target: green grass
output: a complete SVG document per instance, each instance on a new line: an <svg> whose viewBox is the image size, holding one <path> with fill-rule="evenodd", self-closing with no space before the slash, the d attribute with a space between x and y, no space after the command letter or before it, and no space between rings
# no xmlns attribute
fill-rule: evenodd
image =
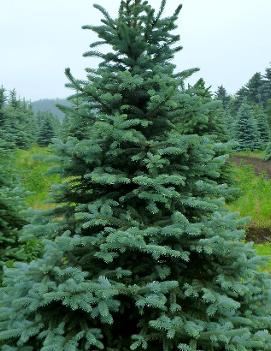
<svg viewBox="0 0 271 351"><path fill-rule="evenodd" d="M48 194L53 184L59 183L60 178L56 175L46 175L47 172L50 168L50 164L45 161L41 159L37 159L36 156L48 156L51 152L46 148L34 147L28 150L20 150L16 151L15 158L15 167L19 174L21 178L24 189L30 193L26 198L27 205L33 208L46 208L50 206L45 202L48 198Z"/></svg>
<svg viewBox="0 0 271 351"><path fill-rule="evenodd" d="M235 212L239 212L241 216L247 216L251 217L251 225L258 227L271 227L271 180L265 178L264 174L262 175L256 175L253 170L252 167L247 165L237 166L233 165L233 173L235 178L237 182L237 186L241 189L241 196L235 201L229 205L230 210Z"/></svg>
<svg viewBox="0 0 271 351"><path fill-rule="evenodd" d="M261 256L266 257L268 260L267 264L263 267L263 270L266 271L271 272L271 244L267 243L263 244L259 244L255 245L256 252Z"/></svg>
<svg viewBox="0 0 271 351"><path fill-rule="evenodd" d="M259 228L267 228L271 227L271 180L266 178L264 174L260 175L256 175L251 166L243 164L241 166L233 165L233 174L236 180L238 186L241 190L241 196L234 202L228 205L229 209L235 212L239 212L242 217L250 216L251 220L250 225ZM258 254L267 258L269 262L263 268L264 271L271 272L271 243L265 243L261 244L255 244L255 248ZM256 152L243 152L235 153L234 156L242 156L263 159L264 153L265 152L260 151Z"/></svg>
<svg viewBox="0 0 271 351"><path fill-rule="evenodd" d="M265 151L239 151L241 152L236 152L232 155L235 156L244 157L248 157L257 158L263 160L265 155Z"/></svg>

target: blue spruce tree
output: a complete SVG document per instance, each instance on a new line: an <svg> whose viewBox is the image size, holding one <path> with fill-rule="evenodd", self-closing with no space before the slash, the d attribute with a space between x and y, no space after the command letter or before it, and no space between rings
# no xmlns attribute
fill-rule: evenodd
<svg viewBox="0 0 271 351"><path fill-rule="evenodd" d="M87 80L77 80L66 70L71 86L79 96L81 104L74 107L74 114L88 126L83 138L71 136L56 145L60 172L65 181L53 190L58 205L43 221L29 228L29 232L45 238L45 252L43 257L28 264L19 264L6 270L0 305L2 351L75 351L103 349L107 351L147 350L218 351L258 351L271 349L270 284L269 277L257 269L260 262L250 244L245 244L241 220L225 210L223 200L225 185L217 183L226 156L217 156L217 145L213 137L199 133L208 122L202 98L184 89L184 80L193 70L176 74L171 60L180 47L176 46L180 36L173 34L181 7L170 17L161 17L165 6L164 0L158 13L144 0L126 0L121 2L118 17L114 20L102 6L96 5L103 15L102 26L84 26L97 33L100 39L92 48L102 44L111 45L109 53L90 51L85 56L98 56L102 61L97 69L87 69Z"/></svg>
<svg viewBox="0 0 271 351"><path fill-rule="evenodd" d="M235 138L238 143L237 150L250 150L252 151L261 148L260 141L260 135L258 130L256 121L254 118L252 108L245 100L240 107L237 115L237 119L235 127Z"/></svg>
<svg viewBox="0 0 271 351"><path fill-rule="evenodd" d="M37 143L39 146L46 147L50 144L55 136L55 131L52 118L51 119L49 114L48 116L45 115L43 120L41 121L41 125L38 134L37 139Z"/></svg>
<svg viewBox="0 0 271 351"><path fill-rule="evenodd" d="M267 116L262 106L261 105L257 105L255 106L254 107L254 113L255 119L257 126L259 140L258 141L259 146L261 150L264 150L269 142L270 138L270 127L268 123Z"/></svg>
<svg viewBox="0 0 271 351"><path fill-rule="evenodd" d="M9 149L10 145L7 143L0 137L0 278L2 279L3 268L5 264L12 265L14 261L20 260L25 261L32 259L33 247L34 240L27 244L20 241L20 231L27 222L26 218L21 214L24 209L24 202L23 200L25 193L21 186L17 176L13 169L12 164L14 160Z"/></svg>

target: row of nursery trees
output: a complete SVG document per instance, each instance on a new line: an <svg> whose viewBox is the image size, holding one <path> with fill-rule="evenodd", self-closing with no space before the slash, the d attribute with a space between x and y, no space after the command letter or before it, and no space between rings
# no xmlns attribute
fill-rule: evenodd
<svg viewBox="0 0 271 351"><path fill-rule="evenodd" d="M246 85L241 88L234 96L229 95L224 87L220 86L215 94L215 98L221 101L225 124L227 127L228 137L232 140L236 142L235 147L238 150L265 150L267 146L270 150L270 145L268 146L270 139L271 115L271 67L269 67L265 70L265 74L255 73L251 78Z"/></svg>
<svg viewBox="0 0 271 351"><path fill-rule="evenodd" d="M23 149L31 147L33 144L37 144L41 146L48 146L54 137L58 135L60 128L60 124L56 117L48 112L40 112L34 113L31 104L17 97L15 89L8 94L7 94L4 88L0 88L0 134L1 140L5 141L5 148L18 148Z"/></svg>
<svg viewBox="0 0 271 351"><path fill-rule="evenodd" d="M240 150L265 150L270 140L271 112L271 68L267 68L265 75L257 73L251 78L247 84L243 87L233 96L229 95L223 86L218 87L218 90L213 94L207 89L204 81L201 78L194 87L189 87L199 90L205 98L211 100L213 99L221 101L221 105L217 105L216 115L220 115L221 132L224 132L224 139L235 141L235 149ZM35 144L42 146L48 146L52 141L54 137L60 137L65 140L70 134L79 138L84 135L84 125L80 128L78 123L79 115L76 121L71 114L70 117L70 108L66 106L58 106L66 115L61 126L59 119L49 112L40 112L34 113L32 109L31 104L17 98L15 90L11 91L7 98L4 88L0 88L0 117L1 137L8 142L9 147L18 148L27 148ZM69 100L73 102L76 108L79 108L80 98L72 96Z"/></svg>
<svg viewBox="0 0 271 351"><path fill-rule="evenodd" d="M0 226L3 268L0 292L0 342L2 351L87 351L92 350L121 351L135 350L192 351L271 351L271 325L270 276L259 269L261 262L251 245L244 241L243 219L225 209L224 200L231 192L227 176L227 143L217 104L201 80L194 86L186 86L185 81L196 69L178 72L172 63L175 53L181 50L176 25L181 6L170 17L163 17L166 1L162 1L158 13L144 0L122 0L117 18L112 18L106 10L98 5L94 5L104 15L100 26L83 26L99 35L99 41L91 44L91 49L106 44L110 52L87 51L86 57L98 56L101 61L97 69L87 68L86 80L77 80L67 68L66 74L74 94L71 98L72 106L66 110L70 130L65 140L55 141L53 160L59 165L53 170L60 174L63 181L52 189L52 200L55 206L49 210L33 214L30 223L26 223L27 215L20 217L19 204L20 195L7 184L6 168L1 167L0 188ZM40 247L35 253L27 243L38 240ZM1 137L2 150L6 149L5 140Z"/></svg>

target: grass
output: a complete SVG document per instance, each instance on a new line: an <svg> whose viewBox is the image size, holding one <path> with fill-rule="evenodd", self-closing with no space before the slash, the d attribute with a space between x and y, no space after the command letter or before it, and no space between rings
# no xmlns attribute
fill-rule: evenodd
<svg viewBox="0 0 271 351"><path fill-rule="evenodd" d="M257 158L263 160L265 155L265 151L242 151L234 153L234 156L241 157L246 157Z"/></svg>
<svg viewBox="0 0 271 351"><path fill-rule="evenodd" d="M271 244L267 243L263 244L259 244L255 245L256 252L261 256L266 257L268 260L267 264L263 267L263 270L266 271L271 272Z"/></svg>
<svg viewBox="0 0 271 351"><path fill-rule="evenodd" d="M229 205L229 209L235 212L239 212L241 216L249 216L251 219L250 226L258 228L271 228L271 179L266 178L265 174L260 175L256 175L251 166L243 164L239 166L233 164L233 174L236 180L238 186L241 190L241 196L235 201ZM268 260L267 264L263 268L263 270L271 273L271 243L264 243L262 244L255 244L255 248L259 256L266 256ZM263 159L264 153L260 151L256 152L240 152L233 155L237 156L242 156Z"/></svg>
<svg viewBox="0 0 271 351"><path fill-rule="evenodd" d="M49 193L52 185L61 181L57 175L50 175L46 174L50 168L50 164L40 158L35 156L48 156L51 152L46 148L34 147L28 150L18 150L15 155L15 167L20 175L24 189L30 193L27 195L26 200L27 205L36 209L47 208L50 206L46 202Z"/></svg>
<svg viewBox="0 0 271 351"><path fill-rule="evenodd" d="M252 167L247 165L237 166L233 165L233 173L236 180L238 186L241 190L241 196L235 201L229 205L230 210L235 212L239 212L241 216L249 216L251 219L251 225L258 227L271 227L271 180L266 178L264 174L262 175L256 175L253 170Z"/></svg>

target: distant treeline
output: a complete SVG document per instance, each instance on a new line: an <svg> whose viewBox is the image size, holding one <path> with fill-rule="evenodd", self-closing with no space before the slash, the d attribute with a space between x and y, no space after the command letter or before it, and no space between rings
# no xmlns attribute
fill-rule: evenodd
<svg viewBox="0 0 271 351"><path fill-rule="evenodd" d="M0 139L2 144L5 143L7 148L18 148L22 149L27 148L35 144L42 146L46 146L51 142L52 138L59 135L60 129L60 123L58 118L50 112L42 111L35 112L31 103L17 97L16 91L6 92L4 88L0 88Z"/></svg>
<svg viewBox="0 0 271 351"><path fill-rule="evenodd" d="M219 86L215 94L212 94L210 88L206 88L204 80L200 79L192 89L197 89L197 93L201 92L203 98L206 99L219 101L221 106L211 113L216 115L216 125L220 119L221 130L221 134L225 133L225 138L234 141L234 147L238 150L265 150L270 140L271 116L271 67L268 67L263 74L258 72L253 75L246 84L242 87L233 95L229 94L223 85ZM6 140L10 146L17 148L27 148L33 144L37 144L41 146L47 146L55 136L67 137L68 134L79 138L86 132L87 128L85 124L80 127L82 115L86 114L86 106L84 106L84 111L78 111L78 116L70 116L70 107L77 104L79 102L72 99L43 99L30 103L22 99L17 98L15 90L8 93L1 87L0 92L0 138Z"/></svg>
<svg viewBox="0 0 271 351"><path fill-rule="evenodd" d="M270 140L271 114L271 67L266 68L264 75L258 72L254 74L244 86L234 95L230 95L223 86L220 86L215 94L215 98L221 101L222 111L225 124L226 130L230 139L236 142L235 148L238 150L255 150L260 149L264 150L267 146Z"/></svg>

